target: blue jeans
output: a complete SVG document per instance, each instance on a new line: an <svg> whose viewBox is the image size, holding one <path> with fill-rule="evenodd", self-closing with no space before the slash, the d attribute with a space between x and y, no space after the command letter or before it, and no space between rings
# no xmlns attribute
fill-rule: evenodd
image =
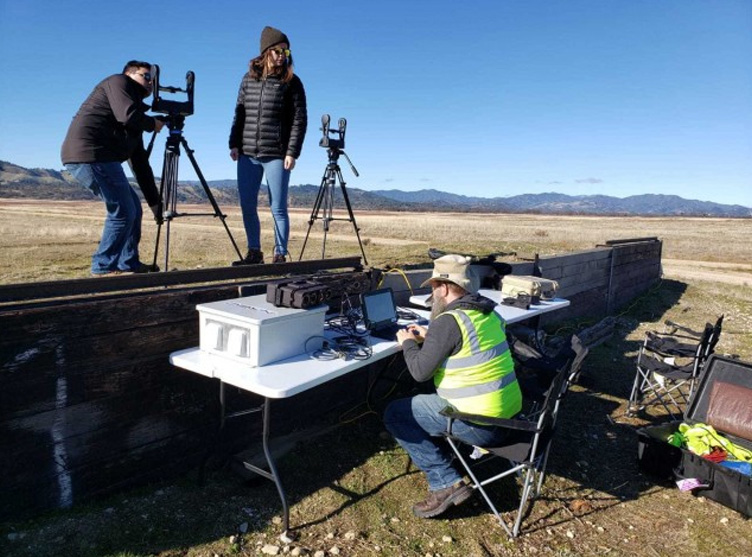
<svg viewBox="0 0 752 557"><path fill-rule="evenodd" d="M257 159L244 155L240 155L238 160L237 177L239 196L248 247L252 249L260 249L260 224L258 214L258 197L262 178L265 174L268 187L271 210L274 221L275 243L274 254L286 255L289 235L288 192L290 177L290 171L284 169L284 160L277 158L272 159L268 158Z"/></svg>
<svg viewBox="0 0 752 557"><path fill-rule="evenodd" d="M137 270L140 264L138 249L141 235L142 207L138 196L127 180L120 162L106 162L102 163L77 163L64 165L77 181L101 198L105 203L107 213L99 246L92 257L91 272L96 275L118 270L131 271Z"/></svg>
<svg viewBox="0 0 752 557"><path fill-rule="evenodd" d="M426 394L392 401L387 407L384 414L384 425L408 454L416 466L425 473L431 492L450 487L463 478L452 465L453 454L448 444L441 436L447 429L447 418L438 413L449 404L436 394ZM489 446L499 443L505 438L506 433L503 429L478 425L456 420L451 428L454 436L472 445Z"/></svg>

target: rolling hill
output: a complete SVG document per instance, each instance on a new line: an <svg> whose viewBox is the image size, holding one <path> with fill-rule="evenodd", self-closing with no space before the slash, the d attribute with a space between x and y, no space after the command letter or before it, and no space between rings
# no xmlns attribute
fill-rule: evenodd
<svg viewBox="0 0 752 557"><path fill-rule="evenodd" d="M523 194L514 196L489 198L467 196L430 189L417 191L385 190L368 191L347 186L348 196L353 209L400 211L440 211L615 215L746 217L752 217L752 209L738 205L728 205L704 201L690 200L674 195L648 194L618 198L604 195L572 196L559 193ZM73 200L94 198L93 194L77 184L67 172L40 168L29 169L0 160L0 197L13 198L56 199ZM320 186L307 184L290 187L290 207L313 208ZM238 198L235 180L208 181L211 191L219 204L238 204ZM181 181L178 186L178 201L184 203L201 202L207 199L201 183L194 181ZM335 203L343 203L340 187L335 189Z"/></svg>

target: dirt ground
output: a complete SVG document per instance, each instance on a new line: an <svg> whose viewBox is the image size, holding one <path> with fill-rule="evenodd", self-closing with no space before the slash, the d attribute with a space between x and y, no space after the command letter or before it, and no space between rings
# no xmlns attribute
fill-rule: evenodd
<svg viewBox="0 0 752 557"><path fill-rule="evenodd" d="M727 263L669 259L664 258L662 262L664 277L679 280L699 280L724 283L735 285L752 285L752 264L744 263Z"/></svg>

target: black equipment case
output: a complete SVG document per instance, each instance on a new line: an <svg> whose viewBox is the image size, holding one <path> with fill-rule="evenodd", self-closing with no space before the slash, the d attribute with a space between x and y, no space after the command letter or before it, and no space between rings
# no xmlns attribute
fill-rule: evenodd
<svg viewBox="0 0 752 557"><path fill-rule="evenodd" d="M669 423L638 429L638 462L641 469L648 474L664 479L695 478L708 487L693 490L693 494L701 495L748 516L752 516L752 476L703 458L685 449L676 447L668 443L668 437L677 430L681 421L673 421ZM699 384L688 404L683 421L688 424L703 423L713 426L717 432L736 445L752 450L752 363L722 357L713 354L706 362L701 373Z"/></svg>

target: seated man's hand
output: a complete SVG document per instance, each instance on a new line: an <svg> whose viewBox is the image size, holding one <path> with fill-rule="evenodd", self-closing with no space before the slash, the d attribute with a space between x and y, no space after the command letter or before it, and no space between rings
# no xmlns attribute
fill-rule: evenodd
<svg viewBox="0 0 752 557"><path fill-rule="evenodd" d="M396 335L397 341L401 346L404 341L408 339L414 340L419 343L424 340L424 336L427 330L425 327L421 327L416 325L409 325L404 329L399 330Z"/></svg>
<svg viewBox="0 0 752 557"><path fill-rule="evenodd" d="M424 340L428 330L426 327L415 324L411 324L406 327L408 331L412 334L412 338L418 342L422 342Z"/></svg>
<svg viewBox="0 0 752 557"><path fill-rule="evenodd" d="M403 342L408 339L414 339L413 335L405 329L401 329L397 331L396 335L396 339L400 346L402 346Z"/></svg>

